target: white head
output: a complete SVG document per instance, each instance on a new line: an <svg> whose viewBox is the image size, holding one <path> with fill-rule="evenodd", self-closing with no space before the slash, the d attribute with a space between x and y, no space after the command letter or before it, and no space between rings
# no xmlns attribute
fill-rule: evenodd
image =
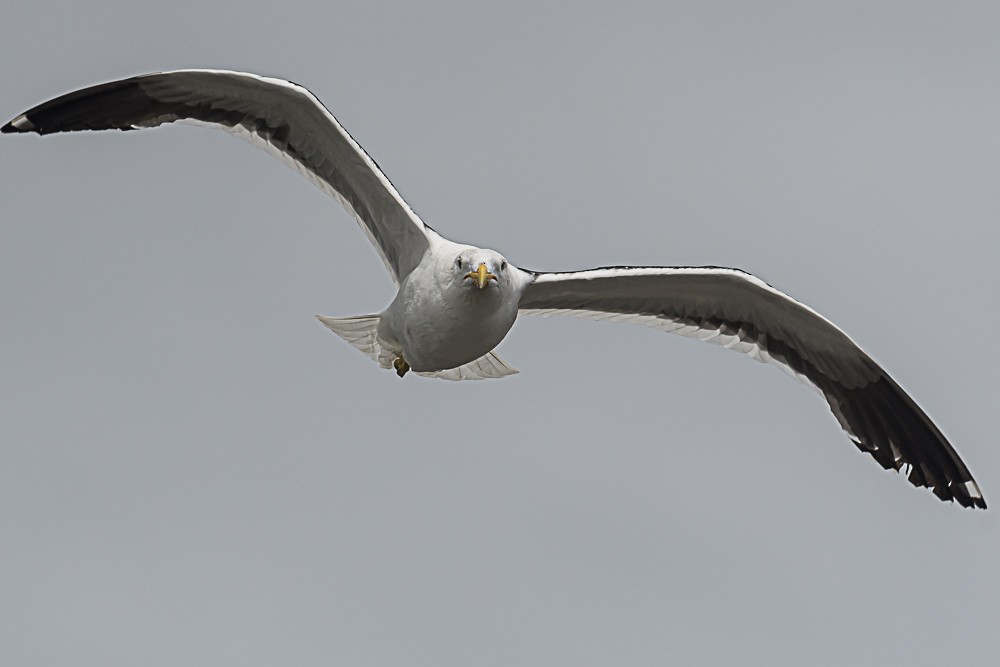
<svg viewBox="0 0 1000 667"><path fill-rule="evenodd" d="M507 261L503 256L492 250L471 247L467 247L456 253L452 261L452 279L468 289L489 293L493 291L502 291L510 281L510 273Z"/></svg>

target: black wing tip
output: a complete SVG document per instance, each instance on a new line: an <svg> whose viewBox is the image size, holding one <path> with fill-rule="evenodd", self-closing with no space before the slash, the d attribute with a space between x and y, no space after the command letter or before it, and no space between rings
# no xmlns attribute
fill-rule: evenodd
<svg viewBox="0 0 1000 667"><path fill-rule="evenodd" d="M987 505L975 481L970 479L968 482L954 482L946 487L938 487L943 489L944 493L938 493L937 487L934 491L936 495L944 500L955 500L962 506L967 508L987 510Z"/></svg>
<svg viewBox="0 0 1000 667"><path fill-rule="evenodd" d="M132 78L91 86L58 96L31 108L17 116L0 129L1 133L24 133L33 132L41 135L60 132L86 130L131 129L136 107L143 107L148 101L148 97L136 81L141 77Z"/></svg>
<svg viewBox="0 0 1000 667"><path fill-rule="evenodd" d="M981 495L972 495L966 492L954 493L951 487L937 487L933 489L934 494L943 501L956 502L961 506L965 508L987 510L987 504Z"/></svg>
<svg viewBox="0 0 1000 667"><path fill-rule="evenodd" d="M945 485L937 485L931 488L934 495L943 501L950 502L956 502L961 506L965 508L987 510L987 505L975 482L972 479L967 482L952 482Z"/></svg>
<svg viewBox="0 0 1000 667"><path fill-rule="evenodd" d="M29 119L26 114L21 114L0 128L0 133L8 134L13 133L25 133L35 131L37 131L37 127Z"/></svg>
<svg viewBox="0 0 1000 667"><path fill-rule="evenodd" d="M933 479L928 480L928 475L923 472L921 468L890 457L880 456L881 452L889 450L878 449L874 450L852 437L852 441L861 452L871 455L884 469L904 474L909 482L916 487L929 488L933 494L941 500L947 502L956 502L964 508L979 509L987 510L987 505L977 483L971 478L966 481L953 480L946 483L941 483ZM910 467L907 474L906 467Z"/></svg>

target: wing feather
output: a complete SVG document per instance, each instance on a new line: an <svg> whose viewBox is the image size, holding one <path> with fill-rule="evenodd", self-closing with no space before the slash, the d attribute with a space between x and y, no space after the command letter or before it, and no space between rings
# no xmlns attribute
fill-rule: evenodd
<svg viewBox="0 0 1000 667"><path fill-rule="evenodd" d="M743 271L718 267L664 268L613 267L570 273L534 273L534 280L524 288L519 307L523 315L569 315L594 319L640 323L738 350L757 360L774 364L818 390L826 399L835 417L854 443L886 469L909 468L907 478L913 485L930 487L939 498L958 501L962 506L986 508L985 501L969 470L942 433L906 392L870 357L841 330L813 310Z"/></svg>
<svg viewBox="0 0 1000 667"><path fill-rule="evenodd" d="M108 129L133 130L179 121L221 128L276 155L336 199L357 218L363 230L375 246L397 284L418 265L428 247L428 229L407 204L372 159L309 90L290 82L241 72L210 70L178 70L132 77L71 92L30 109L0 129L3 133L34 132L42 135L59 132Z"/></svg>

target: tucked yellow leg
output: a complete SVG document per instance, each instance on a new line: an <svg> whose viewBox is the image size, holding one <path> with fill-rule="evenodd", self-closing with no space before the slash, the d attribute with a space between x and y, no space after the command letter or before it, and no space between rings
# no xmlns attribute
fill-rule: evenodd
<svg viewBox="0 0 1000 667"><path fill-rule="evenodd" d="M400 354L393 362L393 366L395 369L398 376L402 378L410 369L409 365Z"/></svg>

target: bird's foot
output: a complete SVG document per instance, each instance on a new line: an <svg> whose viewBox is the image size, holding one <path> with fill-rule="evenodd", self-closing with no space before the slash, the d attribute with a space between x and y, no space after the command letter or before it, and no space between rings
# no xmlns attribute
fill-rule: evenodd
<svg viewBox="0 0 1000 667"><path fill-rule="evenodd" d="M410 370L410 366L404 359L402 356L398 356L393 362L393 366L396 371L397 375L401 378Z"/></svg>

